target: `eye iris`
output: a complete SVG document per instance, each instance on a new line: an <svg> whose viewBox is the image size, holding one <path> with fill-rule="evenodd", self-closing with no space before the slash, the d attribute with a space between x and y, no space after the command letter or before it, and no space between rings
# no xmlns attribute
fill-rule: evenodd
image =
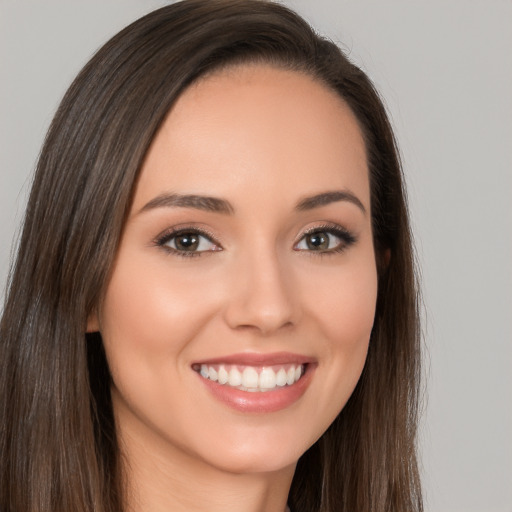
<svg viewBox="0 0 512 512"><path fill-rule="evenodd" d="M192 251L196 250L199 244L199 236L193 233L183 233L176 236L175 241L176 249L184 251Z"/></svg>
<svg viewBox="0 0 512 512"><path fill-rule="evenodd" d="M323 232L318 232L307 235L306 240L307 245L309 249L314 250L327 250L329 247L329 237L327 233Z"/></svg>

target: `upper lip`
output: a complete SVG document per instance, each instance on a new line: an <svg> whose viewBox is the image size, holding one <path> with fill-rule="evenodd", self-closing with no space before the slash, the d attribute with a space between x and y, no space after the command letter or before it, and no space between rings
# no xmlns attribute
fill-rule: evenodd
<svg viewBox="0 0 512 512"><path fill-rule="evenodd" d="M193 364L228 364L246 366L270 366L282 364L305 364L314 362L314 359L310 357L298 354L287 352L277 352L273 353L244 353L232 354L224 356L195 361Z"/></svg>

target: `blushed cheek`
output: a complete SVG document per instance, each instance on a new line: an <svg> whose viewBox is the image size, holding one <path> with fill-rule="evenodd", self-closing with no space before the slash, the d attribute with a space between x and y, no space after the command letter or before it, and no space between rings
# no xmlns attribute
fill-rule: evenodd
<svg viewBox="0 0 512 512"><path fill-rule="evenodd" d="M165 302L165 297L160 291L162 286L147 268L125 260L117 262L103 302L100 318L100 324L101 332L111 367L116 365L117 361L126 359L133 355L145 358L158 351L166 330L164 319L173 311Z"/></svg>
<svg viewBox="0 0 512 512"><path fill-rule="evenodd" d="M340 350L340 345L349 352L353 350L357 352L361 350L366 350L374 321L377 291L377 278L375 268L371 264L358 268L353 268L349 273L341 275L336 279L331 280L328 287L324 287L321 293L316 293L311 303L316 310L316 318L323 318L319 324L323 326L325 338L332 341L331 351Z"/></svg>
<svg viewBox="0 0 512 512"><path fill-rule="evenodd" d="M211 297L202 293L204 285L197 274L191 281L189 274L185 277L176 272L170 272L165 260L152 265L148 261L138 257L118 260L107 290L100 318L101 329L106 347L110 346L113 358L117 357L116 351L123 350L137 353L142 359L159 358L179 351L201 326L202 322L214 308Z"/></svg>

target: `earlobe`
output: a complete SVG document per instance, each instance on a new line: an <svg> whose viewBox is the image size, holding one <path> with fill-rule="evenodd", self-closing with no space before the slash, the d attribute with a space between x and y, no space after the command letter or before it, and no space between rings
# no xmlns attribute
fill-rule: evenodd
<svg viewBox="0 0 512 512"><path fill-rule="evenodd" d="M383 260L384 268L387 269L389 265L391 257L391 251L389 248L385 250L383 254Z"/></svg>
<svg viewBox="0 0 512 512"><path fill-rule="evenodd" d="M390 262L391 258L391 250L388 248L378 251L376 258L377 268L380 275L385 273L389 267Z"/></svg>
<svg viewBox="0 0 512 512"><path fill-rule="evenodd" d="M89 316L87 320L86 331L86 333L91 333L98 332L100 329L97 311L93 311Z"/></svg>

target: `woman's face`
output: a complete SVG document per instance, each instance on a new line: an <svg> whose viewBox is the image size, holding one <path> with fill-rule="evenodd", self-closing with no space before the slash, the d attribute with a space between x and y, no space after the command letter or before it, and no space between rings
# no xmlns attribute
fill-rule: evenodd
<svg viewBox="0 0 512 512"><path fill-rule="evenodd" d="M377 279L371 224L368 172L363 140L354 115L335 93L302 74L255 64L220 72L199 81L185 91L161 127L144 162L107 291L97 316L90 319L89 330L100 329L113 379L113 403L120 434L128 447L133 442L162 457L234 472L266 472L292 467L301 454L319 438L344 406L360 376L365 361L375 310Z"/></svg>

